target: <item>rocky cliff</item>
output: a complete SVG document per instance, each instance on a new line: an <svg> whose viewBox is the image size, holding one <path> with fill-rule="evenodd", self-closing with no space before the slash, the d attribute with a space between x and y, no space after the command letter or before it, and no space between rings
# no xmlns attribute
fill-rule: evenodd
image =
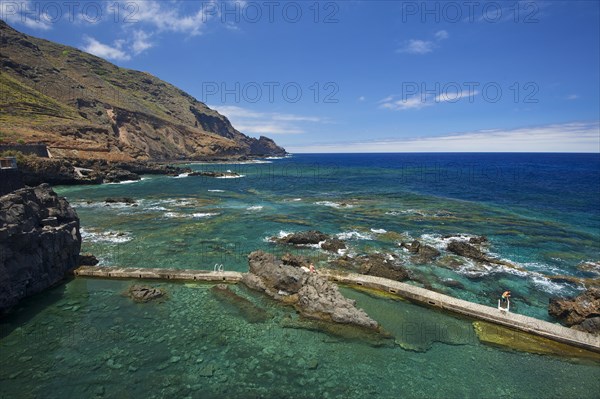
<svg viewBox="0 0 600 399"><path fill-rule="evenodd" d="M251 138L236 130L226 117L211 109L188 94L148 73L120 68L102 59L74 48L22 34L0 20L0 138L6 142L39 142L48 144L52 155L61 157L102 159L123 161L144 160L197 159L211 157L283 155L285 150L266 137Z"/></svg>
<svg viewBox="0 0 600 399"><path fill-rule="evenodd" d="M20 299L37 293L55 284L64 278L66 273L76 267L81 244L78 216L65 199L57 196L48 185L42 185L35 188L24 188L0 197L0 314L4 313L17 304Z"/></svg>

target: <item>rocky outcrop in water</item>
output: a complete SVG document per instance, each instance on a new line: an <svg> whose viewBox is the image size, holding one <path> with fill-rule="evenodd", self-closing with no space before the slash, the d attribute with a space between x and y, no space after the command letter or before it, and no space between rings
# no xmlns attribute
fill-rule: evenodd
<svg viewBox="0 0 600 399"><path fill-rule="evenodd" d="M0 313L6 312L23 298L38 293L62 280L66 274L78 265L81 238L79 228L79 218L74 210L65 199L58 196L49 186L44 184L38 187L20 189L0 198Z"/></svg>
<svg viewBox="0 0 600 399"><path fill-rule="evenodd" d="M433 247L422 243L415 239L411 244L408 244L403 242L399 245L408 250L410 253L415 254L411 257L411 261L416 264L423 264L430 263L440 255L439 251Z"/></svg>
<svg viewBox="0 0 600 399"><path fill-rule="evenodd" d="M362 274L385 278L397 281L404 281L410 278L409 272L401 265L399 260L392 254L372 253L367 255L362 255L354 258L346 255L339 258L331 262L332 266Z"/></svg>
<svg viewBox="0 0 600 399"><path fill-rule="evenodd" d="M136 302L144 303L147 302L165 297L166 293L164 289L160 288L156 288L148 286L135 284L137 285L130 286L127 292L127 295Z"/></svg>
<svg viewBox="0 0 600 399"><path fill-rule="evenodd" d="M551 298L549 302L548 313L552 316L558 319L568 326L576 329L596 334L600 334L600 289L596 288L590 288L580 295L573 298Z"/></svg>
<svg viewBox="0 0 600 399"><path fill-rule="evenodd" d="M235 172L227 172L207 171L200 171L196 172L192 172L187 175L190 176L199 176L217 178L231 178L240 177L241 175Z"/></svg>
<svg viewBox="0 0 600 399"><path fill-rule="evenodd" d="M83 253L79 255L78 264L80 266L95 266L99 264L99 260L93 254L89 253Z"/></svg>
<svg viewBox="0 0 600 399"><path fill-rule="evenodd" d="M492 259L491 259L478 248L464 241L452 240L447 246L447 250L455 254L481 262L491 263Z"/></svg>
<svg viewBox="0 0 600 399"><path fill-rule="evenodd" d="M331 239L328 235L316 230L309 230L311 231L306 231L289 234L281 238L273 237L272 240L279 243L297 245L313 245Z"/></svg>
<svg viewBox="0 0 600 399"><path fill-rule="evenodd" d="M330 252L337 253L341 250L343 250L347 248L344 242L341 240L337 238L330 238L325 241L325 242L320 245L322 249Z"/></svg>
<svg viewBox="0 0 600 399"><path fill-rule="evenodd" d="M242 282L252 289L263 292L275 299L294 306L299 313L307 318L355 326L375 331L380 330L377 322L369 317L364 311L355 307L355 302L342 296L337 287L326 279L315 273L308 273L299 268L287 265L273 255L260 251L249 254L249 273L244 275Z"/></svg>

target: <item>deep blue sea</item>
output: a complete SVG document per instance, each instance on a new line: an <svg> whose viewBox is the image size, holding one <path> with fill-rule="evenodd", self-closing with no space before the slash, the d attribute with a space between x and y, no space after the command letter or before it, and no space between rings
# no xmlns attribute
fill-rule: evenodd
<svg viewBox="0 0 600 399"><path fill-rule="evenodd" d="M57 187L56 192L67 197L81 218L84 251L92 252L107 266L209 269L220 263L227 270L247 271L246 255L257 248L281 254L293 251L310 257L322 268L341 255L356 256L378 252L395 255L420 282L449 295L493 306L503 289L513 290L513 311L549 320L546 309L550 296L579 294L583 285L553 278L560 275L588 279L600 276L579 269L584 262L600 261L600 154L435 154L299 154L284 158L232 164L188 164L193 170L237 172L240 178L146 176L141 181L97 186ZM120 397L358 397L596 397L600 389L599 365L493 347L478 342L470 322L400 301L375 297L343 289L395 336L395 345L380 347L334 337L318 331L286 328L282 322L294 312L238 286L235 290L273 315L264 325L250 323L219 301L206 285L158 283L170 293L169 301L159 304L133 304L121 294L131 282L78 279L31 300L12 318L2 321L0 380L6 397L62 397L66 395ZM312 228L345 240L349 248L344 253L332 254L315 247L291 248L273 243L269 238ZM448 241L484 235L489 239L486 252L514 266L485 266L463 259L457 267L446 249ZM416 239L435 247L443 254L433 263L418 266L398 244ZM464 333L451 337L406 336L406 325L417 325L429 330L451 325ZM134 197L138 206L104 204L107 197Z"/></svg>

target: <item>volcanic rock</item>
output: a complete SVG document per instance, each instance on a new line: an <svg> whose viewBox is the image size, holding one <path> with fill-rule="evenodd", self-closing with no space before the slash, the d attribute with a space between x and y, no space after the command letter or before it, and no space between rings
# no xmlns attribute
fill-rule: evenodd
<svg viewBox="0 0 600 399"><path fill-rule="evenodd" d="M574 298L552 298L549 300L548 313L552 316L560 320L569 327L573 327L579 325L578 329L582 329L599 334L600 332L598 320L586 321L600 317L600 289L596 288L590 288L580 295ZM589 331L591 329L594 331Z"/></svg>
<svg viewBox="0 0 600 399"><path fill-rule="evenodd" d="M5 312L18 303L20 299L38 293L62 280L68 272L77 267L81 242L79 219L75 211L64 198L58 196L49 185L45 184L34 188L24 188L0 197L0 313Z"/></svg>
<svg viewBox="0 0 600 399"><path fill-rule="evenodd" d="M130 298L137 302L147 302L161 298L165 296L166 292L161 288L156 288L148 286L136 284L130 287L127 293Z"/></svg>
<svg viewBox="0 0 600 399"><path fill-rule="evenodd" d="M293 305L299 313L305 317L313 319L357 326L371 330L379 330L379 324L372 319L362 310L355 307L355 302L342 296L336 286L323 277L315 273L306 273L301 269L287 265L273 255L260 251L249 254L249 273L244 275L242 282L252 289L261 291L277 300Z"/></svg>
<svg viewBox="0 0 600 399"><path fill-rule="evenodd" d="M319 244L320 242L328 240L330 238L328 235L316 230L309 230L311 231L306 231L289 234L284 237L280 238L273 238L276 242L295 245L304 245Z"/></svg>
<svg viewBox="0 0 600 399"><path fill-rule="evenodd" d="M433 247L422 243L415 239L411 244L408 244L403 242L399 245L415 255L411 257L411 261L416 264L421 264L430 263L441 254L439 251Z"/></svg>

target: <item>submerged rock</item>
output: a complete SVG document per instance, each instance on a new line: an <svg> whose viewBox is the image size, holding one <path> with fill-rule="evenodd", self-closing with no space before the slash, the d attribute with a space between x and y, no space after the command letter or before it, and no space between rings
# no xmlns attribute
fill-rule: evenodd
<svg viewBox="0 0 600 399"><path fill-rule="evenodd" d="M318 320L351 325L377 331L380 329L377 322L369 317L364 311L355 307L355 302L342 296L337 287L326 279L315 273L306 273L301 269L287 265L273 255L260 251L249 254L249 273L245 274L242 280L249 288L261 291L275 299L293 305L300 314L305 317Z"/></svg>
<svg viewBox="0 0 600 399"><path fill-rule="evenodd" d="M110 197L105 199L105 203L109 204L114 203L122 203L131 205L136 203L136 200L132 198L128 197Z"/></svg>
<svg viewBox="0 0 600 399"><path fill-rule="evenodd" d="M212 287L211 291L217 299L226 304L230 305L246 320L251 323L256 323L263 322L269 319L268 313L264 310L245 298L232 291L228 285L224 284L219 284Z"/></svg>
<svg viewBox="0 0 600 399"><path fill-rule="evenodd" d="M580 295L574 298L552 298L549 300L548 313L552 316L560 320L565 324L570 327L596 334L600 334L600 307L600 289L596 288L590 288Z"/></svg>
<svg viewBox="0 0 600 399"><path fill-rule="evenodd" d="M143 303L162 298L166 295L166 291L161 288L156 288L148 286L135 284L128 289L127 294L130 298L137 302L141 302Z"/></svg>
<svg viewBox="0 0 600 399"><path fill-rule="evenodd" d="M594 273L592 274L600 275L600 261L595 261L597 262L584 262L580 264L577 266L578 270L589 273Z"/></svg>
<svg viewBox="0 0 600 399"><path fill-rule="evenodd" d="M507 347L521 351L545 355L552 355L579 358L585 358L600 362L600 354L583 349L574 347L560 342L524 332L511 329L499 325L481 321L475 321L473 326L479 340L486 344L497 346Z"/></svg>

